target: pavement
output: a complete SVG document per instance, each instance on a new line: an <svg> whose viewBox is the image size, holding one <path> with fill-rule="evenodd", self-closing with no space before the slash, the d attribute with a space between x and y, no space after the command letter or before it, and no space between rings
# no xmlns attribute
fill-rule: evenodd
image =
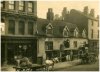
<svg viewBox="0 0 100 72"><path fill-rule="evenodd" d="M79 58L78 60L69 61L56 63L54 66L54 70L60 69L61 68L65 68L69 67L74 66L80 63L80 62ZM15 71L14 67L13 69L14 65L5 65L7 66L2 66L1 69L3 71Z"/></svg>
<svg viewBox="0 0 100 72"><path fill-rule="evenodd" d="M77 60L69 61L56 63L54 66L54 70L65 68L73 66L80 64L81 60L79 59Z"/></svg>
<svg viewBox="0 0 100 72"><path fill-rule="evenodd" d="M1 66L1 71L15 71L14 67L13 69L14 65L7 65L5 66Z"/></svg>

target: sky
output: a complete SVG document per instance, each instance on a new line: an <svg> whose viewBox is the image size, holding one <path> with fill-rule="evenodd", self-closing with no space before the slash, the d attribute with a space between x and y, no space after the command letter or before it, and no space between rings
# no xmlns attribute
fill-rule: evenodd
<svg viewBox="0 0 100 72"><path fill-rule="evenodd" d="M87 6L88 6L89 12L92 8L95 9L95 15L99 14L99 9L100 11L99 6L99 1L77 1L73 0L75 1L37 1L37 16L40 18L46 18L46 14L48 10L48 8L52 8L55 16L55 14L59 14L61 17L61 13L64 7L67 7L67 10L70 11L70 9L74 9L78 10L83 11L84 7Z"/></svg>

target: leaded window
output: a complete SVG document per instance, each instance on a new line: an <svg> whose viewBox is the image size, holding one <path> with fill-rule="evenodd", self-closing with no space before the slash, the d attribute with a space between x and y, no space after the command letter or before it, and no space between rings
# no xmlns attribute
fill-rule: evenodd
<svg viewBox="0 0 100 72"><path fill-rule="evenodd" d="M28 2L28 12L33 12L33 3L32 2Z"/></svg>
<svg viewBox="0 0 100 72"><path fill-rule="evenodd" d="M10 9L14 10L14 1L9 1L9 9Z"/></svg>
<svg viewBox="0 0 100 72"><path fill-rule="evenodd" d="M24 11L24 3L25 2L21 1L19 3L19 10Z"/></svg>

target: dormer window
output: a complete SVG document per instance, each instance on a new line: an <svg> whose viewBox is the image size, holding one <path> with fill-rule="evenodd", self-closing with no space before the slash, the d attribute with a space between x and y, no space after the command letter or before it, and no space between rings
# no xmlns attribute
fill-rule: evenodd
<svg viewBox="0 0 100 72"><path fill-rule="evenodd" d="M53 28L50 22L46 27L46 34L48 35L52 35L53 33L53 29L51 28Z"/></svg>
<svg viewBox="0 0 100 72"><path fill-rule="evenodd" d="M63 31L63 35L64 37L68 37L69 33L69 31L67 27L68 26L66 26Z"/></svg>
<svg viewBox="0 0 100 72"><path fill-rule="evenodd" d="M79 35L78 31L77 27L74 31L74 37L78 37L78 33Z"/></svg>
<svg viewBox="0 0 100 72"><path fill-rule="evenodd" d="M83 30L82 33L82 37L85 38L86 38L86 30Z"/></svg>

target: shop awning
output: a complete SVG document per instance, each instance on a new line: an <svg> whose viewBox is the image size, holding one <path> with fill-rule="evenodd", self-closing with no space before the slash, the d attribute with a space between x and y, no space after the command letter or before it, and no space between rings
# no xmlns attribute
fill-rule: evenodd
<svg viewBox="0 0 100 72"><path fill-rule="evenodd" d="M78 50L78 48L66 48L68 49L63 49L66 50Z"/></svg>

